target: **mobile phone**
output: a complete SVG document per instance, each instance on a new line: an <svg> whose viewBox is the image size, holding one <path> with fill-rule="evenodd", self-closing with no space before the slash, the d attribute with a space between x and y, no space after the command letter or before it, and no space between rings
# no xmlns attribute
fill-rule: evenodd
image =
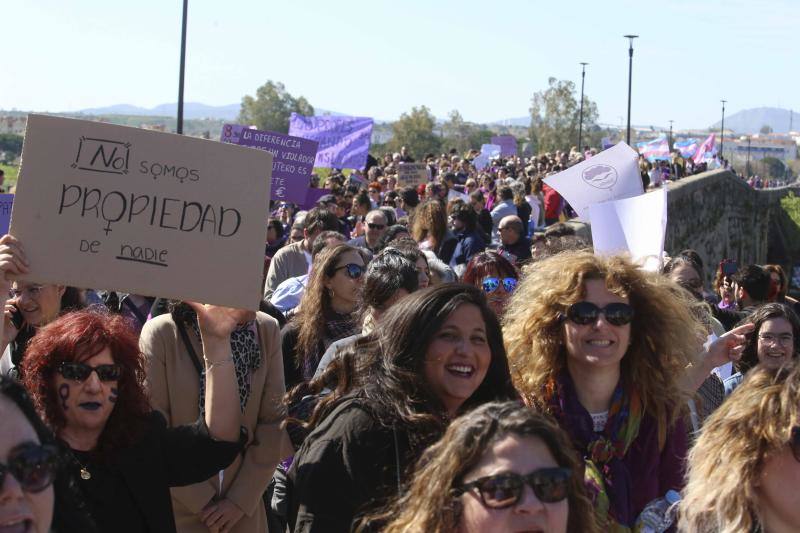
<svg viewBox="0 0 800 533"><path fill-rule="evenodd" d="M21 329L24 322L24 318L20 310L14 305L11 315L11 321L14 326L17 330Z"/></svg>
<svg viewBox="0 0 800 533"><path fill-rule="evenodd" d="M731 276L737 273L738 269L738 264L734 261L729 261L722 264L722 271L724 276Z"/></svg>

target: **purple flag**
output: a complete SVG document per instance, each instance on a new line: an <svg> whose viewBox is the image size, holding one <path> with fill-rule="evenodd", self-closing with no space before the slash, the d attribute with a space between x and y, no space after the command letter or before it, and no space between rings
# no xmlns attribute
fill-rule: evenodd
<svg viewBox="0 0 800 533"><path fill-rule="evenodd" d="M373 125L373 118L341 116L317 116L309 117L292 113L290 119L289 134L304 138L318 141L319 146L314 167L361 169L365 167L370 144Z"/></svg>
<svg viewBox="0 0 800 533"><path fill-rule="evenodd" d="M499 145L501 148L501 156L517 156L517 139L512 135L501 135L491 137L491 144L495 145Z"/></svg>
<svg viewBox="0 0 800 533"><path fill-rule="evenodd" d="M14 197L14 194L0 194L0 236L8 233Z"/></svg>
<svg viewBox="0 0 800 533"><path fill-rule="evenodd" d="M698 164L703 162L705 160L711 160L716 153L715 140L715 135L713 132L700 146L695 154L693 158L694 162Z"/></svg>
<svg viewBox="0 0 800 533"><path fill-rule="evenodd" d="M305 199L300 203L300 208L303 210L309 210L315 207L318 200L322 197L333 192L329 189L325 189L309 188L306 195Z"/></svg>
<svg viewBox="0 0 800 533"><path fill-rule="evenodd" d="M318 143L312 140L266 131L251 129L241 125L231 124L225 124L222 129L221 138L222 142L257 148L274 154L273 165L271 195L271 200L286 201L296 203L304 203L309 185Z"/></svg>

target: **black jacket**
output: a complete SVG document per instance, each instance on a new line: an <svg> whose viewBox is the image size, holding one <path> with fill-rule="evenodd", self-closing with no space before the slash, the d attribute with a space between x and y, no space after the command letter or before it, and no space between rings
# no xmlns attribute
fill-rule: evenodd
<svg viewBox="0 0 800 533"><path fill-rule="evenodd" d="M309 435L296 455L288 474L290 498L289 523L295 533L326 532L324 533L350 532L354 518L373 511L395 496L416 459L405 432L383 426L360 399L348 399L341 402Z"/></svg>
<svg viewBox="0 0 800 533"><path fill-rule="evenodd" d="M168 533L176 531L169 488L187 485L207 480L220 470L230 465L243 448L244 440L233 442L215 441L209 434L204 422L200 420L194 424L168 428L163 415L153 410L146 419L144 432L138 441L129 447L114 451L107 465L85 464L89 471L100 469L111 473L105 480L122 486L115 486L112 490L122 494L129 493L134 505L138 508L139 516L129 518L115 506L115 500L108 501L107 495L96 493L98 485L89 480L81 480L79 474L80 465L76 459L72 459L79 490L87 502L89 511L101 532L117 532L142 531L131 524L145 522L145 531L155 533ZM54 521L54 531L67 531Z"/></svg>

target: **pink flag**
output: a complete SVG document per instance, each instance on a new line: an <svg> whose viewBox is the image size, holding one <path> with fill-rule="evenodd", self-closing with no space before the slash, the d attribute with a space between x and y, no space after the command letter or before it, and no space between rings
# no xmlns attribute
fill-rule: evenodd
<svg viewBox="0 0 800 533"><path fill-rule="evenodd" d="M716 153L715 142L715 135L713 132L700 146L695 154L693 159L695 163L700 163L707 159L709 159Z"/></svg>

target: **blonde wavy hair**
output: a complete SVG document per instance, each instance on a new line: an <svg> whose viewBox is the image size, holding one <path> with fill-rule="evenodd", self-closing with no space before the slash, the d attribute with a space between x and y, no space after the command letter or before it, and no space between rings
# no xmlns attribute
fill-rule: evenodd
<svg viewBox="0 0 800 533"><path fill-rule="evenodd" d="M699 438L688 456L687 482L680 506L679 531L689 533L730 533L748 531L760 523L757 501L756 488L763 467L772 455L782 450L789 442L792 428L800 418L800 368L796 361L778 370L758 367L750 371L744 381L706 421Z"/></svg>
<svg viewBox="0 0 800 533"><path fill-rule="evenodd" d="M462 511L461 499L456 490L464 481L464 476L468 474L495 443L507 436L538 438L544 443L559 466L569 468L572 473L568 483L568 502L569 508L567 529L568 533L594 533L598 531L583 480L583 466L566 433L547 415L536 412L518 402L490 402L456 419L451 423L441 440L426 450L419 461L413 478L407 491L390 506L361 521L356 531L361 533L378 529L384 533L450 533L457 530Z"/></svg>
<svg viewBox="0 0 800 533"><path fill-rule="evenodd" d="M595 279L604 280L609 292L628 298L635 312L631 327L631 344L621 362L621 376L625 386L637 385L645 410L657 419L659 442L665 442L667 428L681 413L688 397L679 385L679 379L702 349L702 341L706 336L704 327L691 311L691 302L687 293L675 290L674 283L660 275L642 270L628 258L620 256L603 257L584 251L566 251L528 266L508 305L503 321L504 336L515 384L527 402L543 409L546 402L543 396L545 384L556 377L566 366L562 317L568 307L585 297L585 281Z"/></svg>

